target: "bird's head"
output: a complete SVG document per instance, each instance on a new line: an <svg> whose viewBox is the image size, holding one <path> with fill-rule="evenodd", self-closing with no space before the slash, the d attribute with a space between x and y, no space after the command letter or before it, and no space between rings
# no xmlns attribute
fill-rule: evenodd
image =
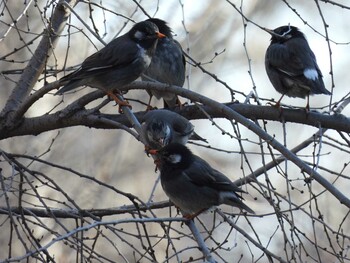
<svg viewBox="0 0 350 263"><path fill-rule="evenodd" d="M172 131L168 124L161 120L154 119L148 124L147 133L148 139L153 143L159 146L160 147L162 147L170 143L172 138Z"/></svg>
<svg viewBox="0 0 350 263"><path fill-rule="evenodd" d="M151 18L146 20L147 21L154 23L158 28L160 33L164 34L166 37L171 39L173 38L172 34L172 30L171 29L164 20L163 20L156 18Z"/></svg>
<svg viewBox="0 0 350 263"><path fill-rule="evenodd" d="M149 153L151 154L160 156L160 161L163 167L163 165L165 165L169 167L180 168L184 169L188 167L190 165L194 158L194 156L190 150L185 146L181 144L177 143L170 143L164 147L159 150L150 150Z"/></svg>
<svg viewBox="0 0 350 263"><path fill-rule="evenodd" d="M166 37L164 34L160 33L158 27L153 23L149 21L144 21L142 22L136 23L130 31L129 33L131 38L136 42L139 43L145 42L152 41L152 42L158 39Z"/></svg>
<svg viewBox="0 0 350 263"><path fill-rule="evenodd" d="M271 36L271 43L282 43L292 38L305 38L305 37L301 31L296 27L289 25L285 25L287 26L282 26L277 28L273 30L269 29L265 29Z"/></svg>

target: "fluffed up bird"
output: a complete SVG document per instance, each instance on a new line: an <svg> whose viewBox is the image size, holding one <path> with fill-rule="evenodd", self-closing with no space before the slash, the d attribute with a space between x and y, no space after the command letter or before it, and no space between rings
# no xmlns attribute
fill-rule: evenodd
<svg viewBox="0 0 350 263"><path fill-rule="evenodd" d="M144 115L144 121L142 125L143 134L147 144L150 149L159 149L166 145L170 143L175 143L186 144L188 140L200 140L206 142L206 140L194 132L194 127L191 122L182 116L176 113L169 110L163 109L157 110L152 110L148 112Z"/></svg>
<svg viewBox="0 0 350 263"><path fill-rule="evenodd" d="M161 184L164 191L174 205L180 209L185 218L192 219L202 212L214 206L225 204L237 207L245 210L250 213L254 214L254 211L242 202L243 198L236 193L243 193L245 192L236 186L223 174L210 166L206 161L195 155L184 145L176 143L171 143L159 150L151 150L150 154L158 154L160 157Z"/></svg>
<svg viewBox="0 0 350 263"><path fill-rule="evenodd" d="M266 52L265 59L265 66L267 74L272 84L276 90L283 95L277 103L278 106L284 95L291 97L298 97L303 98L307 97L307 102L306 109L309 110L309 95L318 94L323 94L330 95L331 93L326 89L322 78L322 74L316 62L316 58L307 41L303 33L297 28L293 26L282 26L272 30L266 30L272 35L270 44Z"/></svg>
<svg viewBox="0 0 350 263"><path fill-rule="evenodd" d="M80 68L72 73L60 79L60 84L64 86L54 95L63 93L84 85L99 89L105 92L120 105L128 105L125 101L120 101L113 91L134 81L147 69L151 62L152 57L154 53L158 39L165 37L165 35L159 33L159 28L153 23L148 21L144 21L134 25L129 32L113 40L99 51L85 59Z"/></svg>
<svg viewBox="0 0 350 263"><path fill-rule="evenodd" d="M155 18L145 20L156 24L162 34L166 35L166 37L159 40L153 57L150 65L143 75L141 80L151 81L155 81L166 84L174 85L182 87L185 81L185 59L181 45L177 41L173 39L172 31L165 21ZM149 105L153 95L158 99L164 98L164 107L174 107L181 104L177 96L171 92L153 90L148 92L150 96Z"/></svg>

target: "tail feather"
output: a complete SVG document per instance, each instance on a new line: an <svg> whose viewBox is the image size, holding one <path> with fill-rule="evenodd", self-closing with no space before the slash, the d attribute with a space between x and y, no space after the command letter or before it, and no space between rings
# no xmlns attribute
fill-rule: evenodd
<svg viewBox="0 0 350 263"><path fill-rule="evenodd" d="M194 131L193 133L190 137L189 139L192 140L202 141L206 143L208 143L208 141L204 138L203 138L196 133Z"/></svg>
<svg viewBox="0 0 350 263"><path fill-rule="evenodd" d="M252 214L256 214L255 213L251 208L246 205L241 201L240 202L240 203L236 205L237 207L243 209L248 212Z"/></svg>
<svg viewBox="0 0 350 263"><path fill-rule="evenodd" d="M245 204L243 202L241 199L244 199L241 197L233 192L221 192L220 194L220 198L222 202L222 203L233 206L237 207L246 211L252 214L255 214L255 212L249 207Z"/></svg>
<svg viewBox="0 0 350 263"><path fill-rule="evenodd" d="M53 95L61 95L66 92L74 89L79 87L80 86L81 86L80 82L78 80L76 81L69 81Z"/></svg>

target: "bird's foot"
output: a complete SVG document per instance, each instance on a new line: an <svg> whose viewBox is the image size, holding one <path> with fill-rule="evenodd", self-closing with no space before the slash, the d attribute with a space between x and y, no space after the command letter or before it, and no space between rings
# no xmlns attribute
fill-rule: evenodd
<svg viewBox="0 0 350 263"><path fill-rule="evenodd" d="M150 111L154 109L156 109L156 107L152 107L151 105L151 101L153 96L150 92L150 97L147 105L146 112Z"/></svg>
<svg viewBox="0 0 350 263"><path fill-rule="evenodd" d="M275 102L277 103L271 102L267 102L267 104L273 107L280 109L281 107L280 101Z"/></svg>
<svg viewBox="0 0 350 263"><path fill-rule="evenodd" d="M310 113L310 108L309 101L308 101L305 107L305 111L307 115Z"/></svg>
<svg viewBox="0 0 350 263"><path fill-rule="evenodd" d="M176 98L176 105L178 105L180 110L187 104L186 101L183 105L181 102L179 98L177 97L179 96L176 96L177 100Z"/></svg>
<svg viewBox="0 0 350 263"><path fill-rule="evenodd" d="M281 101L284 96L284 93L279 100L275 103L270 102L266 103L268 104L279 109L283 108L281 106Z"/></svg>
<svg viewBox="0 0 350 263"><path fill-rule="evenodd" d="M207 210L208 209L201 209L201 210L193 214L183 214L183 218L187 219L188 220L192 220L198 216L198 215Z"/></svg>
<svg viewBox="0 0 350 263"><path fill-rule="evenodd" d="M132 107L128 102L127 100L123 100L122 95L120 95L118 91L117 95L112 91L107 93L109 97L113 99L118 105L119 107L118 111L119 113L123 113L122 107L124 107L125 106L130 108L131 110L132 108ZM120 99L118 96L119 94L121 97Z"/></svg>
<svg viewBox="0 0 350 263"><path fill-rule="evenodd" d="M151 149L149 146L145 146L145 151L147 147L147 153L152 155L156 155L158 152L159 151L155 149Z"/></svg>
<svg viewBox="0 0 350 263"><path fill-rule="evenodd" d="M146 108L146 112L153 110L156 110L157 108L158 107L154 107L149 104L148 104Z"/></svg>
<svg viewBox="0 0 350 263"><path fill-rule="evenodd" d="M196 214L185 214L187 215L183 215L183 219L184 218L188 220L192 220L198 215Z"/></svg>
<svg viewBox="0 0 350 263"><path fill-rule="evenodd" d="M149 157L151 153L149 152L151 149L148 145L145 145L144 149L145 147L145 152L147 155Z"/></svg>
<svg viewBox="0 0 350 263"><path fill-rule="evenodd" d="M156 173L159 169L161 163L159 158L156 155L158 154L158 150L152 149L148 146L145 146L145 151L148 157L150 153L151 155L155 156L154 159L154 163L156 166L155 171Z"/></svg>
<svg viewBox="0 0 350 263"><path fill-rule="evenodd" d="M283 114L283 108L281 106L280 101L279 101L275 103L269 102L267 104L277 109L278 111L279 109L279 118L281 118Z"/></svg>

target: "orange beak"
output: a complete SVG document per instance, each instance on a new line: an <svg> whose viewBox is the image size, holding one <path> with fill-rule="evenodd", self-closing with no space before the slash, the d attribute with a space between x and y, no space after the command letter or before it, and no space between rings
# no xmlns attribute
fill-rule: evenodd
<svg viewBox="0 0 350 263"><path fill-rule="evenodd" d="M158 39L163 38L165 38L167 36L159 32L156 32L157 37Z"/></svg>

